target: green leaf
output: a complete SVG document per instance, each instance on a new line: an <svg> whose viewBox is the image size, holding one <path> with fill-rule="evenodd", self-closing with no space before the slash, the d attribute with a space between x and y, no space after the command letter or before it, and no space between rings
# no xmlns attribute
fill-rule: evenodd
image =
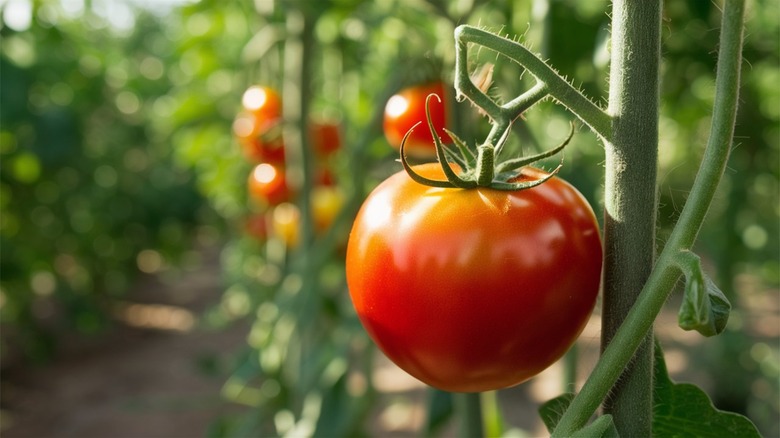
<svg viewBox="0 0 780 438"><path fill-rule="evenodd" d="M565 393L542 404L539 409L540 414L543 421L548 430L552 433L564 413L568 408L575 396L573 393ZM591 423L574 433L571 437L585 438L585 437L608 438L617 438L619 435L615 426L611 415L604 415L597 418Z"/></svg>
<svg viewBox="0 0 780 438"><path fill-rule="evenodd" d="M542 420L549 431L552 432L556 426L576 394L570 393L565 393L542 404L539 408L539 412Z"/></svg>
<svg viewBox="0 0 780 438"><path fill-rule="evenodd" d="M655 353L654 392L653 435L657 437L693 438L706 437L738 437L745 438L761 437L754 424L747 418L741 415L716 409L705 392L695 385L686 383L676 384L669 377L660 345L656 343Z"/></svg>
<svg viewBox="0 0 780 438"><path fill-rule="evenodd" d="M683 301L678 314L678 325L685 330L695 330L707 337L717 335L725 329L728 319L731 306L728 300L715 284L702 270L700 258L691 252L683 251L678 256L676 263L686 277Z"/></svg>

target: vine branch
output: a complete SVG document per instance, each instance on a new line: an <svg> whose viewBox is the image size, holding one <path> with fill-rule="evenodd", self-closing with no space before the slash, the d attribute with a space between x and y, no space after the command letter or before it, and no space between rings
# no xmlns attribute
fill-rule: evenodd
<svg viewBox="0 0 780 438"><path fill-rule="evenodd" d="M597 134L607 141L611 139L611 117L602 109L586 97L576 88L541 59L519 43L472 26L462 25L455 28L456 68L455 86L460 96L465 96L482 109L495 121L500 124L512 113L512 121L518 114L548 95L548 94L570 110ZM471 82L466 68L468 43L475 43L500 53L524 67L528 71L539 81L533 88L518 98L501 107L482 92ZM495 128L493 132L502 132L507 126L502 126L500 130Z"/></svg>
<svg viewBox="0 0 780 438"><path fill-rule="evenodd" d="M647 282L637 300L581 390L557 424L552 436L569 436L584 426L612 387L648 332L667 299L680 275L675 259L681 250L690 249L694 242L724 171L729 156L737 110L742 52L744 4L743 0L726 0L723 12L717 70L716 91L710 136L705 151L701 166L692 187L691 193L678 221Z"/></svg>

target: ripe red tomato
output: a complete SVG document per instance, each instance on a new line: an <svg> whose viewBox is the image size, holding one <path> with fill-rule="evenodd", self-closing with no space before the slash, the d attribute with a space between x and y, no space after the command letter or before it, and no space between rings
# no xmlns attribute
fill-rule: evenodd
<svg viewBox="0 0 780 438"><path fill-rule="evenodd" d="M244 112L237 115L233 123L233 132L242 148L242 151L247 158L254 162L266 162L283 163L285 156L284 144L281 127L281 119L265 120L258 120L254 115Z"/></svg>
<svg viewBox="0 0 780 438"><path fill-rule="evenodd" d="M406 88L390 98L385 106L383 127L385 136L390 145L398 149L405 134L418 122L423 122L410 135L405 146L407 153L411 155L424 156L435 156L436 152L432 136L427 124L426 111L426 99L431 92L440 96L441 102L434 98L430 102L431 119L438 136L446 143L453 142L444 130L446 126L449 100L441 81L430 83Z"/></svg>
<svg viewBox="0 0 780 438"><path fill-rule="evenodd" d="M266 216L263 214L252 214L244 219L243 227L246 234L255 239L262 242L266 240L268 236L268 228Z"/></svg>
<svg viewBox="0 0 780 438"><path fill-rule="evenodd" d="M535 188L511 192L482 188L468 190L432 188L414 182L402 171L382 182L367 198L356 217L349 239L346 258L347 281L354 307L368 333L390 359L411 375L432 386L448 391L475 392L505 388L522 382L542 371L565 353L585 327L599 292L602 250L596 217L584 197L568 183L555 177ZM443 180L444 174L437 162L414 167L421 176ZM539 179L546 173L526 167L521 178Z"/></svg>
<svg viewBox="0 0 780 438"><path fill-rule="evenodd" d="M339 124L331 121L313 121L309 124L310 136L313 148L316 154L321 157L326 157L337 151L341 148L341 128Z"/></svg>
<svg viewBox="0 0 780 438"><path fill-rule="evenodd" d="M253 86L246 90L242 98L242 110L234 120L232 129L246 157L255 162L267 161L281 163L284 159L284 145L281 128L282 124L282 115L281 98L272 88L260 86Z"/></svg>
<svg viewBox="0 0 780 438"><path fill-rule="evenodd" d="M278 93L273 89L269 87L256 85L248 88L242 96L242 105L244 110L254 115L259 119L271 120L281 118L282 114L282 110L281 99Z"/></svg>
<svg viewBox="0 0 780 438"><path fill-rule="evenodd" d="M279 166L269 163L262 163L254 167L248 178L248 186L249 192L252 198L264 204L273 206L286 201L290 199L291 193L287 183L284 170Z"/></svg>

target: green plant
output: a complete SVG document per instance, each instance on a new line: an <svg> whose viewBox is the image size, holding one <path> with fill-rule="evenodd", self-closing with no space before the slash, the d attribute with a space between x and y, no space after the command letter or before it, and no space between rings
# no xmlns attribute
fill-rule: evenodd
<svg viewBox="0 0 780 438"><path fill-rule="evenodd" d="M485 93L498 102L510 102L530 87L524 103L534 107L512 122L504 154L530 155L541 148L539 139L559 137L568 125L569 111L541 98L550 92L581 112L601 134L612 130L612 116L577 93L607 99L608 26L607 1L464 2L346 1L224 2L203 0L170 19L173 30L206 21L212 24L199 35L182 37L178 51L199 70L175 89L180 117L169 120L178 156L199 174L199 186L217 211L230 222L244 224L244 218L269 213L248 203L244 179L251 167L230 134L229 124L239 108L242 91L256 83L275 87L284 98L283 132L286 170L298 193L291 227L299 242L292 248L272 233L257 241L237 232L225 247L223 263L227 288L220 310L234 317L247 316L252 322L246 355L223 391L227 399L253 408L221 432L231 435L279 435L297 433L336 435L369 433L369 413L383 401L372 386L373 354L345 293L342 238L367 193L399 168L382 130L384 105L397 90L420 82L406 74L436 58L444 68L435 74L448 84L455 57L449 41L457 23L489 24L511 34L523 34L561 74L556 75L537 59L534 70L564 92L544 90L531 73L518 72L513 61L486 48L469 52L468 63L494 65L494 86ZM747 142L736 151L735 171L720 188L732 199L721 197L712 212L716 220L729 217L741 234L732 237L716 226L704 231L697 251L706 263L716 259L723 292L732 299L735 279L749 273L774 286L777 276L765 260L777 233L769 224L774 218L772 186L777 172L768 165L776 155L772 126L777 120L755 96L775 93L772 70L763 59L771 59L775 24L762 16L762 26L754 28L751 61L759 75L750 70L743 107L750 110L741 116L741 135L761 135L767 144ZM709 2L667 2L665 65L661 84L659 176L661 184L659 211L651 204L640 228L657 216L657 242L666 243L672 223L676 221L695 170L687 164L698 158L697 149L712 101L707 79L714 68L711 52L719 10ZM347 201L327 231L317 230L315 202L321 157L311 151L317 137L306 124L322 116L340 121L344 146L325 160ZM577 133L558 174L578 188L593 206L603 203L603 150L592 130ZM496 403L481 405L479 395L456 396L432 390L426 434L447 421L454 403L467 436L483 433L482 412L491 435L502 433ZM462 139L500 138L510 124L498 114L502 127L491 127L466 105L450 101L451 126ZM739 360L700 360L705 355L691 355L699 373L732 372L752 383ZM730 358L748 349L740 338L731 337ZM577 92L558 76L575 78L579 85ZM721 348L715 342L702 345L709 355ZM745 251L743 239L750 241L756 251ZM558 406L562 412L570 398L563 397ZM754 370L772 370L755 362ZM754 396L748 402L767 406Z"/></svg>
<svg viewBox="0 0 780 438"><path fill-rule="evenodd" d="M88 27L64 12L53 2L34 2L29 28L16 30L4 25L0 30L4 48L0 54L0 203L2 210L0 225L0 318L3 322L3 359L19 350L24 360L45 361L55 352L62 334L93 335L110 326L116 301L122 300L139 273L163 272L185 260L192 245L191 237L200 222L208 217L208 208L194 186L192 172L178 165L158 123L167 111L164 95L172 83L163 73L173 65L164 54L173 43L159 37L160 21L150 14L138 14L133 32L115 34L104 18L87 11Z"/></svg>

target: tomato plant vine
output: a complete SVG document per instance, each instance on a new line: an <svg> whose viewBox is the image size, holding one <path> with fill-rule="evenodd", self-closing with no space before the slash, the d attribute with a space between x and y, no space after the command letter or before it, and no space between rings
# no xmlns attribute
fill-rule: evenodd
<svg viewBox="0 0 780 438"><path fill-rule="evenodd" d="M609 108L600 108L559 75L546 63L517 42L465 24L456 29L456 90L487 113L493 125L487 143L495 143L518 114L549 95L576 115L600 137L606 145L605 280L603 354L584 386L552 430L554 436L569 436L584 427L600 435L610 428L644 436L651 435L652 411L652 325L681 273L686 279L686 295L680 317L682 328L696 329L708 336L723 330L729 305L724 296L702 272L698 257L690 251L721 177L729 154L735 123L741 63L744 5L741 0L726 0L723 12L717 74L715 107L711 131L702 164L680 218L657 261L654 260L656 195L655 171L657 159L658 82L660 51L660 3L613 1L612 55ZM492 49L518 63L536 78L537 83L525 93L504 105L498 105L472 83L466 66L468 43ZM588 427L587 421L610 394L606 413ZM622 374L621 386L614 386Z"/></svg>

